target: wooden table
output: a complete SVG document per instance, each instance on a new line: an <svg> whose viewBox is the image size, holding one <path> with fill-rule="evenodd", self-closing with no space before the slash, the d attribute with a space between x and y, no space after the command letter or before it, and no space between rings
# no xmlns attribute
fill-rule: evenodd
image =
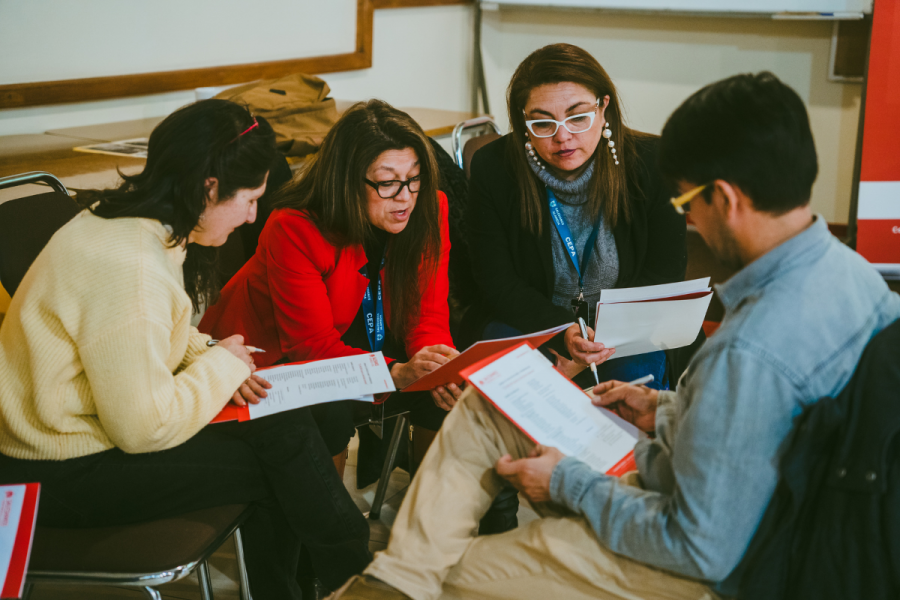
<svg viewBox="0 0 900 600"><path fill-rule="evenodd" d="M141 171L145 163L144 159L128 157L75 152L73 147L133 138L148 137L151 131L165 117L154 117L130 121L50 130L44 134L7 136L0 137L0 177L32 171L47 171L61 179L66 186L75 189L95 189L115 186L119 180L118 169L129 175ZM472 113L412 107L400 109L409 113L423 128L428 136L437 137L448 135L456 124L471 117ZM14 189L0 191L0 202L45 191L42 186L22 186ZM337 100L338 112L346 111L354 102Z"/></svg>

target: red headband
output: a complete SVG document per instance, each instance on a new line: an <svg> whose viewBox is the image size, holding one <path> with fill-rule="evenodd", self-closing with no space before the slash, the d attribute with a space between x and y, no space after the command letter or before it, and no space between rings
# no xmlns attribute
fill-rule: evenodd
<svg viewBox="0 0 900 600"><path fill-rule="evenodd" d="M232 143L245 134L258 127L260 125L255 117L253 117L253 124L251 125L232 140L228 143Z"/></svg>

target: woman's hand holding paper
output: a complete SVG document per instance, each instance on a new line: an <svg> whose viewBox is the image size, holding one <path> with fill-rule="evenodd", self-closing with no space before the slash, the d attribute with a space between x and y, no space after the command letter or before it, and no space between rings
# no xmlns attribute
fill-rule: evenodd
<svg viewBox="0 0 900 600"><path fill-rule="evenodd" d="M231 400L238 406L246 406L248 402L252 404L258 404L262 398L266 398L268 393L264 390L271 388L273 385L258 375L254 374L247 380L246 380L234 394Z"/></svg>
<svg viewBox="0 0 900 600"><path fill-rule="evenodd" d="M575 323L566 330L565 335L565 344L574 362L580 365L586 366L592 364L601 364L610 358L615 353L615 348L607 348L601 343L594 342L582 337L579 325ZM594 331L589 327L587 327L588 337L594 339Z"/></svg>
<svg viewBox="0 0 900 600"><path fill-rule="evenodd" d="M407 362L396 365L391 371L395 386L399 389L406 387L420 378L437 369L459 354L454 348L444 345L425 346ZM460 387L452 383L445 386L439 386L431 391L432 398L437 406L448 411L454 406L462 391Z"/></svg>

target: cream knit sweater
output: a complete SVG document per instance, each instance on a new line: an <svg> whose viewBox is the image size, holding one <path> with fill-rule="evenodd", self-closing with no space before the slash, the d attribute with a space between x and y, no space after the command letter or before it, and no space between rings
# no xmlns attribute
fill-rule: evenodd
<svg viewBox="0 0 900 600"><path fill-rule="evenodd" d="M191 303L183 288L182 265L187 253L180 247L168 248L166 229L158 221L135 218L102 219L84 210L55 234L25 276L0 327L0 453L20 459L62 460L91 454L117 447L130 454L157 451L175 447L192 437L216 415L251 372L245 364L223 348L205 346L209 338L190 326Z"/></svg>

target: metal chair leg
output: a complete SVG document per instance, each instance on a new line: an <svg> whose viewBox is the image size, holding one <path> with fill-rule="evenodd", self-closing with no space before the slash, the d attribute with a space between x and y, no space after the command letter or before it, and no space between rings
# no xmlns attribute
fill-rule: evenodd
<svg viewBox="0 0 900 600"><path fill-rule="evenodd" d="M407 443L409 472L410 480L414 477L418 466L415 462L414 433L414 426L410 423L408 427L408 439Z"/></svg>
<svg viewBox="0 0 900 600"><path fill-rule="evenodd" d="M207 561L203 560L199 565L197 573L199 581L202 600L213 600L213 594L210 576Z"/></svg>
<svg viewBox="0 0 900 600"><path fill-rule="evenodd" d="M144 587L143 590L147 597L151 600L162 600L162 597L158 590L151 587Z"/></svg>
<svg viewBox="0 0 900 600"><path fill-rule="evenodd" d="M246 568L242 539L240 528L237 528L234 533L234 542L239 571L240 585L240 596L241 600L252 600L248 576Z"/></svg>
<svg viewBox="0 0 900 600"><path fill-rule="evenodd" d="M399 447L403 434L407 427L408 420L406 415L401 415L397 419L381 475L376 491L372 507L369 513L369 519L377 521L380 517L381 508L385 498L390 476L394 468Z"/></svg>

